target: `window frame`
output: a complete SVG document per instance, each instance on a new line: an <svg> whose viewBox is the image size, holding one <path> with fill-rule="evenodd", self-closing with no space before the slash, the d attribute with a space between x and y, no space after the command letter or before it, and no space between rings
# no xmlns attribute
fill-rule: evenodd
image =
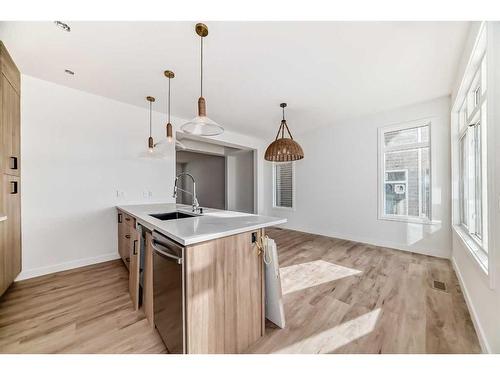
<svg viewBox="0 0 500 375"><path fill-rule="evenodd" d="M397 221L410 223L431 224L435 223L432 219L432 147L432 118L426 118L407 122L385 126L378 128L378 184L377 188L378 192L378 220L384 220ZM385 152L401 151L417 149L421 149L428 146L429 152L429 169L430 167L429 178L430 191L429 198L429 213L428 217L419 217L408 215L393 215L385 213L385 172ZM385 146L385 139L384 135L388 132L406 130L424 126L429 126L429 132L428 141L424 142L420 141L413 143L406 144L398 146ZM421 209L422 203L420 200L419 205L419 212ZM421 194L421 186L419 186L420 196Z"/></svg>
<svg viewBox="0 0 500 375"><path fill-rule="evenodd" d="M485 273L488 273L488 230L485 226L487 222L487 183L487 168L483 164L488 159L484 149L487 145L482 124L484 113L483 106L487 106L487 91L482 85L485 54L479 60L473 74L473 78L466 88L465 96L458 108L459 117L458 122L458 140L457 144L458 162L457 178L459 182L458 195L458 212L455 219L454 229ZM466 154L464 158L462 147L461 146L465 138ZM474 171L473 183L469 174L472 167ZM472 200L470 196L472 184L474 186L473 191L474 196ZM465 210L467 215L467 222L463 222ZM477 235L479 225L482 236ZM480 140L479 149L477 143L478 138ZM478 194L481 198L479 203L477 198ZM465 173L463 159L465 159ZM476 170L480 171L478 176ZM473 152L473 159L470 157Z"/></svg>
<svg viewBox="0 0 500 375"><path fill-rule="evenodd" d="M296 174L295 166L295 162L273 162L272 165L272 203L273 209L286 210L291 211L295 211L296 207L296 189L295 172ZM291 164L292 168L292 206L290 207L281 206L277 205L276 200L276 167L283 164Z"/></svg>
<svg viewBox="0 0 500 375"><path fill-rule="evenodd" d="M495 136L493 138L495 113L491 108L495 101L493 91L491 90L492 84L495 80L493 50L494 44L493 39L489 37L491 23L482 22L472 49L451 109L452 184L452 225L453 231L468 256L473 260L472 264L476 266L481 273L491 289L495 289L495 267L489 265L495 265L496 249L495 245L496 239L495 232L490 228L495 228L496 222L495 212L498 205L494 182L495 170ZM462 225L462 220L460 181L461 168L460 157L460 141L469 124L480 121L481 145L481 160L482 232L483 248L470 233L468 229ZM474 109L469 113L467 106L473 96ZM478 91L481 95L481 100L476 100ZM467 111L463 113L463 107L467 107Z"/></svg>

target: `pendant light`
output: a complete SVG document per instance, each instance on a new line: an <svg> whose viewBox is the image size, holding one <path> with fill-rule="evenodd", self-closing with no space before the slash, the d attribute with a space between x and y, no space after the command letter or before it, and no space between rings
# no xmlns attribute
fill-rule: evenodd
<svg viewBox="0 0 500 375"><path fill-rule="evenodd" d="M171 81L175 76L174 72L170 71L171 70L167 70L163 73L168 79L168 90L167 111L167 115L166 136L169 143L172 143L173 139L173 132L172 125L170 121L170 102L171 93L170 95L171 89Z"/></svg>
<svg viewBox="0 0 500 375"><path fill-rule="evenodd" d="M163 159L167 157L167 156L164 152L160 150L160 144L158 143L155 144L152 135L152 105L155 101L155 98L151 96L147 96L146 99L149 103L149 134L146 151L145 150L139 154L139 158L154 159Z"/></svg>
<svg viewBox="0 0 500 375"><path fill-rule="evenodd" d="M155 102L155 98L151 96L147 96L146 99L149 103L149 129L148 148L148 152L153 153L154 149L154 141L152 135L152 103Z"/></svg>
<svg viewBox="0 0 500 375"><path fill-rule="evenodd" d="M202 23L198 23L195 27L196 34L200 36L201 46L201 51L200 58L201 62L200 67L200 96L198 100L198 116L186 123L181 127L184 132L190 134L201 136L213 136L221 134L224 130L222 126L213 121L206 116L206 104L205 99L203 96L203 40L208 34L208 27Z"/></svg>
<svg viewBox="0 0 500 375"><path fill-rule="evenodd" d="M279 129L275 139L267 148L265 154L265 160L276 162L287 162L299 160L304 158L304 154L300 145L294 140L288 127L285 118L284 110L287 105L286 103L281 103L280 105L283 115ZM289 138L285 138L285 128L289 136Z"/></svg>

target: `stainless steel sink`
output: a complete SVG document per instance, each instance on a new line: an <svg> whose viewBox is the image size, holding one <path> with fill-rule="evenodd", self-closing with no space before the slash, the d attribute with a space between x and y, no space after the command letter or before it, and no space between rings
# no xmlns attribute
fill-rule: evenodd
<svg viewBox="0 0 500 375"><path fill-rule="evenodd" d="M174 211L172 212L155 214L151 214L148 216L150 216L163 221L169 220L173 220L185 218L194 217L198 216L200 215L179 211Z"/></svg>

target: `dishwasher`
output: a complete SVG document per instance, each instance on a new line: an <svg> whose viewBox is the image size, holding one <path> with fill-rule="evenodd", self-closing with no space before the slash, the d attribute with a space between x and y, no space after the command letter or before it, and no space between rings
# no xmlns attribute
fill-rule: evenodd
<svg viewBox="0 0 500 375"><path fill-rule="evenodd" d="M178 354L186 353L185 285L184 274L185 276L184 251L184 247L169 239L157 231L153 231L152 241L153 257L153 299L154 319L155 325L169 353Z"/></svg>

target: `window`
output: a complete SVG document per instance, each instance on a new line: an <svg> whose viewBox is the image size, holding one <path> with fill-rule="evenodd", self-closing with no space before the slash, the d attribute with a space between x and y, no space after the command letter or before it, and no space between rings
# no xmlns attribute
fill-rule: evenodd
<svg viewBox="0 0 500 375"><path fill-rule="evenodd" d="M273 166L273 206L279 208L294 208L295 201L294 194L294 166L293 162L289 162L285 163L275 163Z"/></svg>
<svg viewBox="0 0 500 375"><path fill-rule="evenodd" d="M484 133L486 118L486 97L484 88L481 84L481 75L485 73L485 64L481 63L458 111L459 115L458 168L458 181L459 187L458 191L459 225L464 232L468 235L469 241L481 262L486 261L487 248L484 233L484 219L486 186L485 182L486 178L485 158L483 150L486 140Z"/></svg>
<svg viewBox="0 0 500 375"><path fill-rule="evenodd" d="M379 129L379 168L381 174L379 192L379 218L386 219L426 222L431 220L431 191L430 152L430 121L398 125Z"/></svg>
<svg viewBox="0 0 500 375"><path fill-rule="evenodd" d="M492 192L488 190L488 179L491 175L493 166L487 165L489 160L494 160L495 155L494 140L487 131L494 127L490 119L492 115L488 111L492 101L488 62L491 57L488 52L487 33L487 23L482 23L467 65L465 70L451 110L452 130L451 134L452 156L452 176L453 230L475 263L489 278L490 287L494 286L493 268L489 268L490 257L494 247L489 247L489 240L494 234L490 232L490 226L488 220L488 208L493 206Z"/></svg>

